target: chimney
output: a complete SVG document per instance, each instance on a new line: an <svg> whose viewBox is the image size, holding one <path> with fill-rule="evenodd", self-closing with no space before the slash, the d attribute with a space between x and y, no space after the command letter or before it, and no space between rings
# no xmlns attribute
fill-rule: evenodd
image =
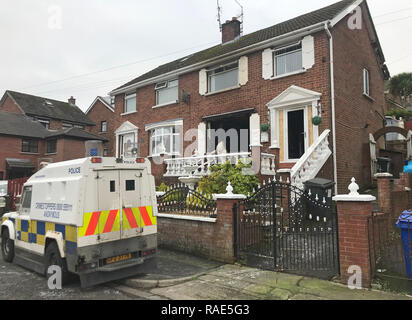
<svg viewBox="0 0 412 320"><path fill-rule="evenodd" d="M223 25L222 23L222 42L223 44L227 42L232 41L240 37L241 31L241 22L235 17L233 17L231 21L227 20Z"/></svg>
<svg viewBox="0 0 412 320"><path fill-rule="evenodd" d="M76 99L72 96L68 99L68 103L71 105L76 105Z"/></svg>

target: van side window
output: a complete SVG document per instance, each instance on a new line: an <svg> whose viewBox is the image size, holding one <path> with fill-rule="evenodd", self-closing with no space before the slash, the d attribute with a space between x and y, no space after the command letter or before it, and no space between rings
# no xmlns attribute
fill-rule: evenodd
<svg viewBox="0 0 412 320"><path fill-rule="evenodd" d="M135 189L135 180L126 180L126 191L134 191Z"/></svg>
<svg viewBox="0 0 412 320"><path fill-rule="evenodd" d="M115 181L110 181L110 192L115 192L116 191L115 188Z"/></svg>
<svg viewBox="0 0 412 320"><path fill-rule="evenodd" d="M32 187L30 186L26 186L28 187L24 187L22 198L22 207L26 209L30 209L31 205L32 193Z"/></svg>

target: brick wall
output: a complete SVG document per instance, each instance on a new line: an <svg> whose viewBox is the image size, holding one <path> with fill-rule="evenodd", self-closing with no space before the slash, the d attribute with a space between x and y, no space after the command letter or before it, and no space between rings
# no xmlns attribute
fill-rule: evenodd
<svg viewBox="0 0 412 320"><path fill-rule="evenodd" d="M7 97L4 101L4 102L1 106L0 112L1 111L7 112L20 114L24 113L22 111L14 101L9 97Z"/></svg>
<svg viewBox="0 0 412 320"><path fill-rule="evenodd" d="M333 30L335 74L336 110L337 168L339 192L346 193L345 181L349 181L353 176L362 188L371 182L369 139L369 133L374 133L384 125L378 113L383 116L385 112L384 85L384 79L371 44L371 40L366 29L366 8L362 4L362 11L364 15L362 30L352 30L348 28L347 19L342 20ZM367 68L370 73L370 94L372 99L363 96L363 68ZM383 147L383 138L378 141L378 147Z"/></svg>
<svg viewBox="0 0 412 320"><path fill-rule="evenodd" d="M174 249L194 254L200 256L227 263L234 263L233 236L233 214L232 209L234 204L233 200L217 200L217 208L218 212L216 222L209 222L158 217L158 240L160 246Z"/></svg>

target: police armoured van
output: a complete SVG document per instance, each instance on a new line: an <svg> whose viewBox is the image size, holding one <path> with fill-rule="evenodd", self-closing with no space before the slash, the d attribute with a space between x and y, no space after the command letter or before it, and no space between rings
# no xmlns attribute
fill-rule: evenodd
<svg viewBox="0 0 412 320"><path fill-rule="evenodd" d="M151 173L150 163L147 159L139 158L126 162L113 158L92 157L47 165L31 177L24 185L20 203L18 210L4 215L1 223L2 254L4 261L13 262L46 275L50 266L57 266L61 268L63 283L67 280L69 273L79 274L82 287L87 287L137 274L150 272L156 265L157 233L157 209L154 178Z"/></svg>

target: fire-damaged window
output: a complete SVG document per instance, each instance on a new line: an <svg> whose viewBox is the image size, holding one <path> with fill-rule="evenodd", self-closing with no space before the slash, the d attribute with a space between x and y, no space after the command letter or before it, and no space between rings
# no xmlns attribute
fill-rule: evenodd
<svg viewBox="0 0 412 320"><path fill-rule="evenodd" d="M22 152L29 153L38 153L38 140L28 139L22 139Z"/></svg>
<svg viewBox="0 0 412 320"><path fill-rule="evenodd" d="M45 151L49 154L53 154L57 152L57 140L55 139L53 140L51 140L47 141L47 151Z"/></svg>
<svg viewBox="0 0 412 320"><path fill-rule="evenodd" d="M239 73L239 65L237 61L231 63L219 66L209 69L207 73L208 77L208 92L213 92L235 87L238 85Z"/></svg>

